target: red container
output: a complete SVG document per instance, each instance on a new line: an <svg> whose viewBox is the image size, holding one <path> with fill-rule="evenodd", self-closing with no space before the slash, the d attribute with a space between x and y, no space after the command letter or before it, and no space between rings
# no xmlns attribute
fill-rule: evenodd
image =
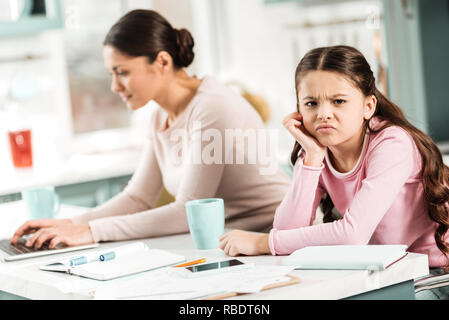
<svg viewBox="0 0 449 320"><path fill-rule="evenodd" d="M31 167L33 163L32 158L32 151L31 130L29 129L27 130L23 130L11 132L8 132L11 151L12 158L14 166L17 168Z"/></svg>

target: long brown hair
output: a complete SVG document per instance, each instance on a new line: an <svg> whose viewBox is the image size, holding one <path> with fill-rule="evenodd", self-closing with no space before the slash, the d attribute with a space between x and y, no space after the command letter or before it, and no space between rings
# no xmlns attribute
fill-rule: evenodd
<svg viewBox="0 0 449 320"><path fill-rule="evenodd" d="M400 108L388 99L376 88L374 75L368 63L362 54L356 49L351 46L336 46L316 48L308 52L300 61L295 71L295 81L296 95L298 100L298 89L300 82L307 72L314 70L319 70L337 72L345 76L367 96L374 95L377 99L376 109L373 116L385 121L384 125L376 130L370 128L368 119L364 124L371 134L376 133L390 126L399 126L408 132L413 139L419 151L422 161L421 175L424 193L424 199L427 204L429 216L437 225L434 237L439 250L448 258L449 246L444 237L449 227L448 209L449 193L449 167L444 164L441 152L431 138L409 122ZM322 200L321 205L324 215L323 222L330 222L336 219L333 212L334 204L327 193ZM299 143L295 142L290 161L295 164L301 147ZM297 100L297 110L299 113L299 104Z"/></svg>

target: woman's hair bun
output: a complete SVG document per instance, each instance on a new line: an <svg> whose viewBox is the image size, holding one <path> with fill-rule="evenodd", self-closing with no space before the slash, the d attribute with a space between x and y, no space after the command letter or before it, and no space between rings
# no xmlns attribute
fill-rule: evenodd
<svg viewBox="0 0 449 320"><path fill-rule="evenodd" d="M178 50L177 51L177 56L175 57L176 61L175 60L176 64L182 67L186 67L190 65L194 58L194 54L193 50L194 42L193 38L190 32L186 29L182 28L183 29L175 29L176 35L176 42Z"/></svg>
<svg viewBox="0 0 449 320"><path fill-rule="evenodd" d="M150 63L154 62L159 52L164 51L168 52L172 58L175 69L186 67L191 64L194 58L193 48L194 42L192 36L188 30L183 28L179 30L174 28L166 19L154 10L136 9L129 12L119 19L111 28L106 36L103 44L111 46L128 55L136 57L143 56L148 57Z"/></svg>

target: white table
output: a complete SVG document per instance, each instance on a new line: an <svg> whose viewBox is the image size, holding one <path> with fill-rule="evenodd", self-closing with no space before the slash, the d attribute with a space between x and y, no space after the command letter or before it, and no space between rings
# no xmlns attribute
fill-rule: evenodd
<svg viewBox="0 0 449 320"><path fill-rule="evenodd" d="M408 290L413 290L413 279L429 274L427 255L409 253L406 257L386 270L374 272L349 270L295 270L289 274L300 278L300 283L280 288L272 289L253 294L248 294L234 297L231 299L267 299L271 300L282 299L341 299L383 288L382 292L406 284ZM0 262L0 290L31 299L93 299L88 295L89 290L105 283L104 282L76 277L61 273L43 271L39 270L38 266L48 261L55 260L55 255L12 262ZM184 255L188 260L200 257L216 259L228 259L221 250L195 250L193 242L189 234L177 235L143 240L152 248L164 249ZM0 238L10 237L16 228L26 220L26 211L23 203L19 201L0 205ZM279 265L283 257L265 256L248 257L242 256L238 258L243 261L263 265ZM63 206L60 216L71 216L84 212L85 208L67 206ZM101 247L112 247L128 242L102 243ZM64 256L73 255L73 252L59 255ZM110 281L123 281L123 278ZM413 296L413 291L408 293Z"/></svg>

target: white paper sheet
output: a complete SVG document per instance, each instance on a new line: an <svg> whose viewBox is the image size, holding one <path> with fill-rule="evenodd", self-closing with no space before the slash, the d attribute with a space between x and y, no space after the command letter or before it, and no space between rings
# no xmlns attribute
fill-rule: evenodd
<svg viewBox="0 0 449 320"><path fill-rule="evenodd" d="M228 292L250 293L259 292L267 285L287 280L286 275L294 269L294 266L255 266L254 268L235 271L196 278L185 278L181 276L172 268L166 268L150 272L125 282L106 284L98 287L94 295L95 299L107 300L112 299L193 299L216 294Z"/></svg>

